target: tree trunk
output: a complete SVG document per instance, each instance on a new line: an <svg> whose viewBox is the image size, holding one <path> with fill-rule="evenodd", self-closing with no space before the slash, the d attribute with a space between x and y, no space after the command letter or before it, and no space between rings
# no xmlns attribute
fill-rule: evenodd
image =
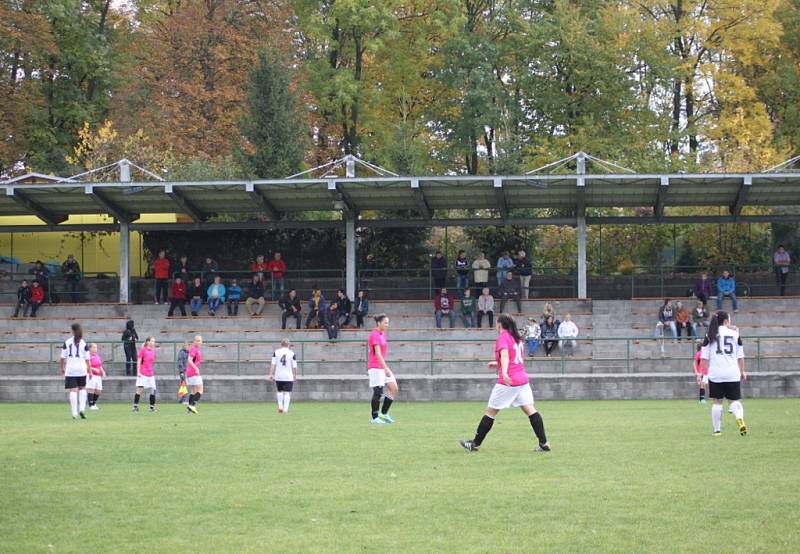
<svg viewBox="0 0 800 554"><path fill-rule="evenodd" d="M695 153L698 148L698 141L696 133L694 107L693 84L691 77L686 77L684 84L685 103L687 123L687 129L689 137L689 144L690 152Z"/></svg>
<svg viewBox="0 0 800 554"><path fill-rule="evenodd" d="M670 154L677 154L679 150L680 115L681 111L681 81L676 78L673 82L673 100L672 119L670 143Z"/></svg>

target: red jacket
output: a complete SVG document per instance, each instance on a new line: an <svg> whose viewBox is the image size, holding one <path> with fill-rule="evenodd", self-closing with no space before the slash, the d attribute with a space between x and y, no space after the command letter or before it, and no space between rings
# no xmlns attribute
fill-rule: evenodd
<svg viewBox="0 0 800 554"><path fill-rule="evenodd" d="M455 305L454 298L451 294L447 294L448 304L447 310L451 311L455 310ZM435 297L434 302L436 311L440 311L442 308L442 298L441 294Z"/></svg>
<svg viewBox="0 0 800 554"><path fill-rule="evenodd" d="M45 293L44 289L40 286L36 287L31 287L31 302L42 303L45 297Z"/></svg>
<svg viewBox="0 0 800 554"><path fill-rule="evenodd" d="M180 283L174 282L171 288L172 298L176 300L187 300L187 288L186 284L182 282Z"/></svg>
<svg viewBox="0 0 800 554"><path fill-rule="evenodd" d="M271 260L268 265L268 269L272 274L274 278L279 279L283 277L283 273L286 271L286 263L282 260Z"/></svg>
<svg viewBox="0 0 800 554"><path fill-rule="evenodd" d="M162 259L158 257L153 263L154 273L155 279L169 279L169 275L170 261L166 258Z"/></svg>
<svg viewBox="0 0 800 554"><path fill-rule="evenodd" d="M259 263L257 262L253 262L251 266L251 270L255 273L264 273L268 271L269 271L269 264L266 262Z"/></svg>

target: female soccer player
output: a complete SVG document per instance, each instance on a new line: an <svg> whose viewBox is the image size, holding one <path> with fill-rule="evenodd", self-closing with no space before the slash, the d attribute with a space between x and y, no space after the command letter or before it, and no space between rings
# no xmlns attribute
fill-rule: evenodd
<svg viewBox="0 0 800 554"><path fill-rule="evenodd" d="M60 360L60 371L65 377L65 387L69 392L69 398L73 420L79 416L86 420L85 411L87 399L86 385L87 375L89 371L89 361L90 357L88 344L83 340L82 326L75 322L71 327L73 335L63 343Z"/></svg>
<svg viewBox="0 0 800 554"><path fill-rule="evenodd" d="M98 353L98 348L97 344L93 343L89 345L90 359L90 372L87 384L89 410L98 410L97 401L103 389L102 378L107 375L103 367L101 358Z"/></svg>
<svg viewBox="0 0 800 554"><path fill-rule="evenodd" d="M699 384L699 404L706 404L706 390L708 386L708 378L707 367L704 373L702 365L702 342L698 341L695 355L693 361L693 366L698 386Z"/></svg>
<svg viewBox="0 0 800 554"><path fill-rule="evenodd" d="M202 361L201 349L203 341L201 335L196 335L189 351L186 370L186 382L190 389L189 402L187 406L187 413L197 414L197 405L203 393L203 381L200 372L200 368Z"/></svg>
<svg viewBox="0 0 800 554"><path fill-rule="evenodd" d="M747 379L744 362L744 352L738 330L732 327L727 312L719 311L711 317L707 335L703 342L701 366L708 375L709 396L713 402L711 413L712 417L713 436L717 437L721 435L723 407L723 399L728 398L729 410L734 416L741 436L747 435L747 430L743 417L743 407L741 403L741 382Z"/></svg>
<svg viewBox="0 0 800 554"><path fill-rule="evenodd" d="M281 347L273 353L268 379L276 383L278 410L279 413L288 413L293 387L293 383L297 377L297 363L295 354L290 348L290 342L288 338L284 338L281 342Z"/></svg>
<svg viewBox="0 0 800 554"><path fill-rule="evenodd" d="M541 416L535 409L533 395L524 366L524 344L513 318L507 314L503 314L498 317L496 328L499 334L495 347L495 361L488 363L489 368L498 368L498 379L492 391L484 416L480 422L473 440L459 440L462 447L469 451L477 451L494 423L494 419L499 411L510 406L520 407L527 416L539 443L536 451L551 451L550 445L547 440Z"/></svg>
<svg viewBox="0 0 800 554"><path fill-rule="evenodd" d="M394 423L393 419L388 413L393 401L399 390L395 376L386 363L386 358L388 350L388 345L385 333L389 326L389 318L384 314L379 314L373 318L377 325L368 337L368 368L369 382L373 392L371 403L371 423L376 424ZM381 408L381 397L383 397L383 404ZM389 389L384 392L384 388Z"/></svg>
<svg viewBox="0 0 800 554"><path fill-rule="evenodd" d="M154 374L154 367L156 356L155 348L156 342L154 337L147 337L137 356L137 369L136 392L134 398L133 411L138 413L140 397L144 389L149 389L149 412L156 412L156 382Z"/></svg>

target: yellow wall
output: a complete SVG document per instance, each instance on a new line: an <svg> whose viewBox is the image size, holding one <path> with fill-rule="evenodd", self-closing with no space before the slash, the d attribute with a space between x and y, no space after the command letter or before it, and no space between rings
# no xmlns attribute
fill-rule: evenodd
<svg viewBox="0 0 800 554"><path fill-rule="evenodd" d="M117 273L119 269L119 233L84 233L83 241L79 232L56 232L6 233L0 232L0 255L12 257L23 263L22 271L27 271L29 262L40 260L46 263L63 263L69 253L73 254L84 272L100 272ZM147 269L147 262L144 257L140 233L133 231L130 240L130 268L132 277L142 276ZM79 215L69 217L65 224L104 224L113 223L113 219L106 216L96 215ZM40 225L41 221L35 217L28 216L10 217L0 217L0 229L5 225ZM143 215L137 222L144 223L154 223L175 222L177 216L173 214Z"/></svg>

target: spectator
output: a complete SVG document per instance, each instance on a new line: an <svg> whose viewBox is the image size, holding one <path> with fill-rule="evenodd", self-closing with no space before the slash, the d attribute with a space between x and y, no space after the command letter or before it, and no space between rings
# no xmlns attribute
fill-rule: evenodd
<svg viewBox="0 0 800 554"><path fill-rule="evenodd" d="M264 255L259 254L251 265L251 271L263 279L265 275L265 273L269 271L269 264L265 260Z"/></svg>
<svg viewBox="0 0 800 554"><path fill-rule="evenodd" d="M785 296L786 283L789 272L791 260L790 254L785 249L784 245L780 244L773 256L773 261L775 266L776 282L780 287L780 296Z"/></svg>
<svg viewBox="0 0 800 554"><path fill-rule="evenodd" d="M283 298L279 303L282 312L281 317L281 329L286 330L287 318L291 317L295 319L296 327L299 331L301 327L301 302L297 295L297 291L295 289L291 289L286 297Z"/></svg>
<svg viewBox="0 0 800 554"><path fill-rule="evenodd" d="M453 295L448 294L447 288L442 287L439 295L435 297L434 301L436 328L442 328L442 317L448 317L450 324L450 328L454 328L456 319L454 309L455 307Z"/></svg>
<svg viewBox="0 0 800 554"><path fill-rule="evenodd" d="M230 286L226 289L226 304L228 316L238 316L238 308L241 298L242 292L237 280L232 278Z"/></svg>
<svg viewBox="0 0 800 554"><path fill-rule="evenodd" d="M321 328L326 326L325 324L326 308L327 306L326 301L320 290L315 285L312 289L311 297L309 301L309 312L305 324L306 328L312 328L311 324L316 320L316 328Z"/></svg>
<svg viewBox="0 0 800 554"><path fill-rule="evenodd" d="M694 336L694 329L692 325L690 314L688 309L683 306L681 302L677 302L676 305L675 317L676 335L679 339L684 331L687 338Z"/></svg>
<svg viewBox="0 0 800 554"><path fill-rule="evenodd" d="M665 299L664 303L659 310L658 315L658 321L655 330L654 337L658 338L661 337L662 339L660 343L661 352L664 353L664 346L663 339L665 326L670 328L673 338L677 338L677 332L674 309L670 299Z"/></svg>
<svg viewBox="0 0 800 554"><path fill-rule="evenodd" d="M336 301L337 307L336 319L339 326L349 326L352 316L352 301L347 296L343 289L339 289L337 292L337 297ZM342 317L345 320L342 322Z"/></svg>
<svg viewBox="0 0 800 554"><path fill-rule="evenodd" d="M512 271L508 271L505 275L505 278L500 285L499 291L500 301L500 312L505 314L505 306L507 301L512 299L515 303L517 308L517 313L521 313L522 311L520 299L520 286L519 281L515 280Z"/></svg>
<svg viewBox="0 0 800 554"><path fill-rule="evenodd" d="M79 282L81 278L81 271L80 266L72 254L69 254L66 261L61 265L61 272L65 279L65 295L68 295L73 303L77 303L79 296Z"/></svg>
<svg viewBox="0 0 800 554"><path fill-rule="evenodd" d="M516 273L520 276L521 294L521 298L528 300L529 296L530 283L532 274L532 266L530 261L526 256L526 252L521 250L518 254L517 260L515 266Z"/></svg>
<svg viewBox="0 0 800 554"><path fill-rule="evenodd" d="M497 262L497 268L496 275L498 286L501 286L506 277L507 272L514 268L514 261L510 257L509 251L504 251L500 257Z"/></svg>
<svg viewBox="0 0 800 554"><path fill-rule="evenodd" d="M494 327L494 299L491 295L488 287L483 287L482 293L477 302L477 327L482 328L482 320L484 316L488 316L489 324L490 329Z"/></svg>
<svg viewBox="0 0 800 554"><path fill-rule="evenodd" d="M180 275L176 275L171 290L171 301L168 313L168 317L172 317L174 313L175 307L179 308L182 316L186 316L185 306L187 298L187 287Z"/></svg>
<svg viewBox="0 0 800 554"><path fill-rule="evenodd" d="M528 317L528 323L525 328L526 340L528 347L528 356L533 357L539 345L541 336L541 328L535 317Z"/></svg>
<svg viewBox="0 0 800 554"><path fill-rule="evenodd" d="M153 267L155 282L155 304L166 303L168 298L168 282L170 274L170 262L166 257L166 253L163 249L158 252L157 258L153 262Z"/></svg>
<svg viewBox="0 0 800 554"><path fill-rule="evenodd" d="M210 257L206 257L204 263L202 267L202 271L206 282L208 283L212 282L219 271L219 266L217 262Z"/></svg>
<svg viewBox="0 0 800 554"><path fill-rule="evenodd" d="M469 288L465 288L463 297L461 300L461 315L464 326L467 328L475 327L475 316L477 304L477 299L471 295L471 291Z"/></svg>
<svg viewBox="0 0 800 554"><path fill-rule="evenodd" d="M692 313L693 328L695 336L699 336L698 331L698 327L701 326L704 328L704 336L707 332L708 328L708 321L709 315L706 307L699 298Z"/></svg>
<svg viewBox="0 0 800 554"><path fill-rule="evenodd" d="M433 281L433 285L436 290L440 290L441 288L445 287L447 275L447 263L441 251L437 250L431 262L431 272Z"/></svg>
<svg viewBox="0 0 800 554"><path fill-rule="evenodd" d="M208 313L211 316L215 316L220 305L225 302L226 290L225 285L221 283L221 276L215 274L213 283L209 285L207 291Z"/></svg>
<svg viewBox="0 0 800 554"><path fill-rule="evenodd" d="M454 266L456 274L456 283L459 299L463 298L465 289L469 287L469 274L470 266L464 250L459 250Z"/></svg>
<svg viewBox="0 0 800 554"><path fill-rule="evenodd" d="M185 284L190 282L190 275L191 271L189 267L188 258L186 254L182 254L177 265L176 271L174 273L175 276L180 275Z"/></svg>
<svg viewBox="0 0 800 554"><path fill-rule="evenodd" d="M474 278L476 290L476 295L481 295L483 288L488 287L489 271L491 267L490 263L486 258L484 252L480 252L477 259L473 262L472 267L474 271Z"/></svg>
<svg viewBox="0 0 800 554"><path fill-rule="evenodd" d="M31 308L31 302L32 292L27 280L23 279L17 291L17 303L12 317L17 318L21 308L23 312L23 317L27 317L28 313Z"/></svg>
<svg viewBox="0 0 800 554"><path fill-rule="evenodd" d="M706 272L702 272L700 278L696 282L693 291L693 295L705 305L707 304L708 300L712 295L711 282Z"/></svg>
<svg viewBox="0 0 800 554"><path fill-rule="evenodd" d="M548 315L544 320L541 326L541 336L544 341L544 345L546 357L551 357L552 351L558 343L557 339L560 322L556 320L553 315Z"/></svg>
<svg viewBox="0 0 800 554"><path fill-rule="evenodd" d="M38 280L34 279L32 283L31 292L31 299L30 304L31 306L30 317L36 317L39 307L44 303L45 299L45 290L40 284Z"/></svg>
<svg viewBox="0 0 800 554"><path fill-rule="evenodd" d="M329 340L334 340L338 338L339 325L338 314L339 307L337 302L336 301L329 303L325 317L325 325Z"/></svg>
<svg viewBox="0 0 800 554"><path fill-rule="evenodd" d="M552 316L555 321L555 314L553 306L550 302L546 302L544 306L542 316L542 321L545 321L548 316Z"/></svg>
<svg viewBox="0 0 800 554"><path fill-rule="evenodd" d="M284 287L284 274L286 270L286 264L281 258L281 252L275 252L273 260L269 262L268 269L271 273L272 279L271 281L272 285L272 299L276 300L283 295Z"/></svg>
<svg viewBox="0 0 800 554"><path fill-rule="evenodd" d="M135 329L133 320L128 320L126 323L126 327L122 334L121 339L126 360L125 373L126 376L133 376L137 375L137 354L136 343L139 339L137 331Z"/></svg>
<svg viewBox="0 0 800 554"><path fill-rule="evenodd" d="M245 301L246 307L251 316L260 316L263 310L266 301L264 295L264 288L262 278L257 274L255 274L252 279L248 296Z"/></svg>
<svg viewBox="0 0 800 554"><path fill-rule="evenodd" d="M734 278L730 275L729 271L725 270L722 275L717 281L717 309L722 310L724 297L729 297L732 303L733 311L738 313L738 305L735 292L736 290L736 283Z"/></svg>
<svg viewBox="0 0 800 554"><path fill-rule="evenodd" d="M579 330L576 324L571 319L571 313L565 313L565 320L558 325L558 335L561 340L559 344L563 354L568 356L572 356L577 343L576 339L579 334Z"/></svg>
<svg viewBox="0 0 800 554"><path fill-rule="evenodd" d="M368 299L365 290L359 290L357 296L354 302L353 312L356 317L356 322L357 328L362 328L364 325L364 318L368 315L369 305Z"/></svg>
<svg viewBox="0 0 800 554"><path fill-rule="evenodd" d="M198 316L199 310L206 298L206 290L201 281L201 277L195 277L193 282L188 291L188 295L190 299L191 316Z"/></svg>
<svg viewBox="0 0 800 554"><path fill-rule="evenodd" d="M39 260L37 260L34 265L30 272L33 275L35 280L38 280L40 288L42 288L46 297L49 290L49 285L50 273L47 267Z"/></svg>

